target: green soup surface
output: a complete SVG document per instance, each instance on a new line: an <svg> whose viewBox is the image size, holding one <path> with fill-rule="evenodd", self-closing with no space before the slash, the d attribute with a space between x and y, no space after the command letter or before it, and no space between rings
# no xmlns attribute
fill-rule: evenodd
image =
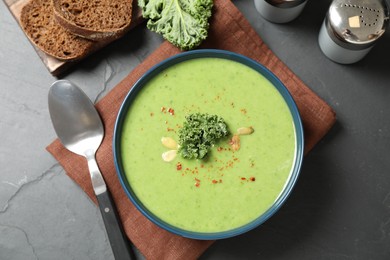
<svg viewBox="0 0 390 260"><path fill-rule="evenodd" d="M221 232L240 227L254 220L271 207L282 191L288 180L294 164L296 145L296 139L292 115L282 96L274 86L260 73L245 65L231 60L216 58L194 58L171 66L154 77L139 91L130 106L123 124L120 151L124 170L129 184L137 197L150 212L166 223L188 231L203 232ZM178 132L188 114L198 112L218 115L222 117L228 125L231 135L221 140L212 148L207 157L201 160L184 159L178 154L173 161L167 162L162 159L162 153L170 150L161 144L161 137L171 137L178 142ZM255 131L249 135L240 135L240 150L233 150L230 143L232 136L239 127L252 127Z"/></svg>

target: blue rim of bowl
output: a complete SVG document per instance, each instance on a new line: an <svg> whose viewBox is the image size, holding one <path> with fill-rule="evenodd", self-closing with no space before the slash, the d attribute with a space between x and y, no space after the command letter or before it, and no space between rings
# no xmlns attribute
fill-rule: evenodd
<svg viewBox="0 0 390 260"><path fill-rule="evenodd" d="M257 227L263 223L276 213L288 198L298 178L302 164L304 148L304 139L302 123L298 109L290 93L281 81L269 70L261 64L243 55L228 51L213 49L200 49L181 53L168 58L149 69L133 86L125 98L120 108L115 124L113 140L113 147L114 161L117 174L121 184L125 192L131 201L142 214L156 225L175 234L192 239L209 240L223 239L239 235L249 231ZM295 129L296 142L295 161L289 177L282 191L272 206L255 220L240 227L230 230L218 232L197 232L185 230L171 225L158 218L145 207L132 190L127 180L122 164L120 155L121 133L123 122L129 107L139 91L147 82L159 73L169 67L184 61L197 58L218 58L232 60L248 66L258 72L271 82L282 96L290 110L292 116Z"/></svg>

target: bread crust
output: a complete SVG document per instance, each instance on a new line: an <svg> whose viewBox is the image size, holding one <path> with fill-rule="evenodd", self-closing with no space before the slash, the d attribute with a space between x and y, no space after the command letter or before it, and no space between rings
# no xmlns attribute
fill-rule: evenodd
<svg viewBox="0 0 390 260"><path fill-rule="evenodd" d="M93 41L91 41L70 33L57 23L54 17L52 4L51 0L30 0L22 9L20 18L21 26L30 41L41 50L47 54L61 61L75 61L83 58L91 52L93 48Z"/></svg>
<svg viewBox="0 0 390 260"><path fill-rule="evenodd" d="M55 18L61 26L70 32L77 35L94 41L109 40L114 40L121 37L129 30L132 17L132 8L133 0L78 0L74 1L64 0L52 0Z"/></svg>

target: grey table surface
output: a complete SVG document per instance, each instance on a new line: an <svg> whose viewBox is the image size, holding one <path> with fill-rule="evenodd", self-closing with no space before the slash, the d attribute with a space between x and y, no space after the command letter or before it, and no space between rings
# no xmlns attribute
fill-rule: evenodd
<svg viewBox="0 0 390 260"><path fill-rule="evenodd" d="M337 123L320 143L305 158L300 177L292 194L280 211L260 227L243 235L218 241L203 254L201 259L390 259L390 157L390 34L388 30L364 60L352 65L339 65L326 58L318 47L318 33L330 1L309 1L301 15L294 21L288 24L279 25L266 22L256 11L252 0L236 0L235 3L265 42L309 87L333 107L337 114ZM26 260L31 259L113 259L99 210L82 191L66 174L45 148L56 137L48 114L47 97L49 86L57 79L50 75L5 5L0 0L0 201L0 259ZM94 102L103 97L162 42L162 38L141 25L124 37L80 63L62 77L77 83Z"/></svg>

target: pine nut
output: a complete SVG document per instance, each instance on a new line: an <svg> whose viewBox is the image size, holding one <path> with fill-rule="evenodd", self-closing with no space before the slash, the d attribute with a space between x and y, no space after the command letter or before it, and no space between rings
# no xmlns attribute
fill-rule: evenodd
<svg viewBox="0 0 390 260"><path fill-rule="evenodd" d="M174 160L177 154L177 150L171 150L164 152L162 155L162 159L166 162L170 162Z"/></svg>
<svg viewBox="0 0 390 260"><path fill-rule="evenodd" d="M237 134L240 135L249 135L253 133L254 131L254 130L251 126L249 127L241 127L237 129Z"/></svg>
<svg viewBox="0 0 390 260"><path fill-rule="evenodd" d="M178 147L177 143L173 138L169 137L162 137L161 139L161 143L166 147L170 149L177 149Z"/></svg>
<svg viewBox="0 0 390 260"><path fill-rule="evenodd" d="M236 151L240 149L240 139L239 135L235 135L237 134L233 135L233 136L229 143L234 151Z"/></svg>

